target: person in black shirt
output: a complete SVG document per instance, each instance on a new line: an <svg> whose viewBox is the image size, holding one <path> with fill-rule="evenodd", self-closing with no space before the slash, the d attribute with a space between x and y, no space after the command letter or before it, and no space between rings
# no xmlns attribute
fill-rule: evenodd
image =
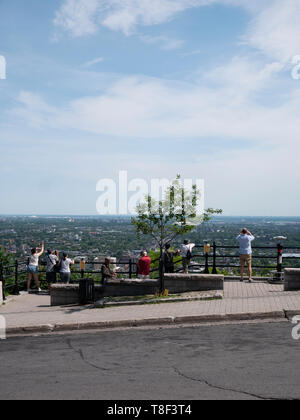
<svg viewBox="0 0 300 420"><path fill-rule="evenodd" d="M166 244L165 249L164 256L163 254L164 269L165 273L174 273L175 266L174 263L174 257L178 256L180 252L181 251L173 252L175 251L171 251L171 246L170 244Z"/></svg>

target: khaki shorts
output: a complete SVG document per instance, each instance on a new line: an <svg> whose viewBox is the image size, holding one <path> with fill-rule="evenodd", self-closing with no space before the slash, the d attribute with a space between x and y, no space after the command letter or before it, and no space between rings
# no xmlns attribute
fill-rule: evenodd
<svg viewBox="0 0 300 420"><path fill-rule="evenodd" d="M187 270L189 267L191 260L185 257L183 257L182 260L184 270Z"/></svg>
<svg viewBox="0 0 300 420"><path fill-rule="evenodd" d="M252 254L243 254L241 255L240 256L240 261L241 265L246 265L244 264L250 265L252 262Z"/></svg>

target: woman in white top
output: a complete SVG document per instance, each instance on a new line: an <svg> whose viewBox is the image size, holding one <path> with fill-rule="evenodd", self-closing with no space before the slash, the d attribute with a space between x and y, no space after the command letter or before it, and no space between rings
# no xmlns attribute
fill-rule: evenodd
<svg viewBox="0 0 300 420"><path fill-rule="evenodd" d="M62 283L69 283L71 279L71 274L70 265L72 265L75 263L73 259L72 261L65 252L61 261L60 275Z"/></svg>
<svg viewBox="0 0 300 420"><path fill-rule="evenodd" d="M37 246L31 250L31 256L29 257L29 261L27 269L28 275L27 287L27 291L30 292L31 281L33 277L39 293L41 291L38 278L38 274L39 258L44 252L44 243L42 243L42 247L39 253Z"/></svg>

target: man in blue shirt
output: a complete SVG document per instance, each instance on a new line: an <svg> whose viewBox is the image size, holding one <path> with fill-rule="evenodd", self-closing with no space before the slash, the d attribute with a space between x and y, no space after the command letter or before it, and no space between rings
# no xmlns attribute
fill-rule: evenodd
<svg viewBox="0 0 300 420"><path fill-rule="evenodd" d="M244 270L245 264L247 264L249 273L249 283L253 282L252 281L252 250L251 243L255 238L252 234L248 229L244 228L240 233L237 238L237 242L238 241L240 246L239 251L240 256L241 276L241 282L243 282L244 278Z"/></svg>

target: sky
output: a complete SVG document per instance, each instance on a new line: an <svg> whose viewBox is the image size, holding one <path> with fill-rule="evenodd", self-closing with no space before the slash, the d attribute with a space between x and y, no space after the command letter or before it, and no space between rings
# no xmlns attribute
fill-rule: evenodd
<svg viewBox="0 0 300 420"><path fill-rule="evenodd" d="M299 146L300 126L300 0L33 0L0 0L0 124L0 214L96 214L96 203L101 193L95 189L100 179L118 180L119 171L127 171L129 180L141 178L147 181L158 178L173 179L178 173L184 178L205 179L205 207L223 208L224 215L299 216L300 196ZM3 57L6 63L5 78L1 77L3 73Z"/></svg>

